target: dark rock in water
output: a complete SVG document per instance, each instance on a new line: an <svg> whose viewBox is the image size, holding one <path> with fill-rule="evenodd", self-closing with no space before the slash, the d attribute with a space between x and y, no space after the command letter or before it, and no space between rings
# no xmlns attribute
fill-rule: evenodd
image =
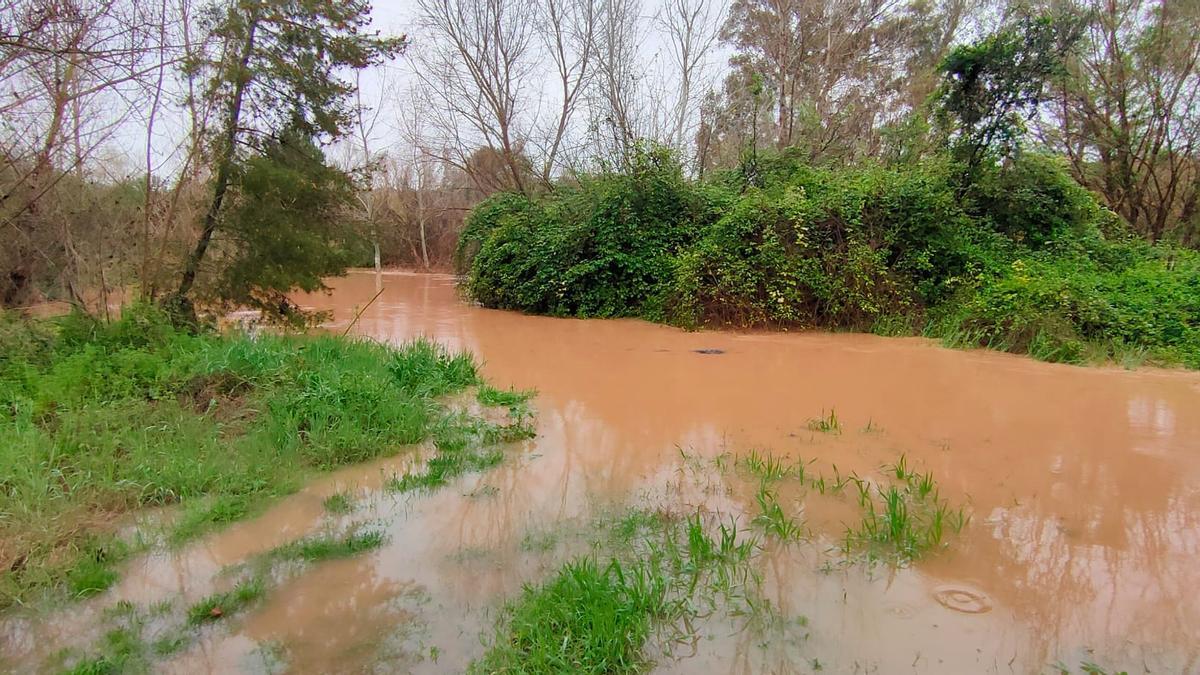
<svg viewBox="0 0 1200 675"><path fill-rule="evenodd" d="M705 349L698 349L692 350L696 353L703 354L724 354L726 350L714 348L707 348Z"/></svg>

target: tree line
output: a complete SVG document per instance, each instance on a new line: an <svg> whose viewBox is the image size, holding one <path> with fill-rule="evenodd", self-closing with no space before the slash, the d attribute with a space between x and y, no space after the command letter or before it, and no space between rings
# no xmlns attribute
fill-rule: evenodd
<svg viewBox="0 0 1200 675"><path fill-rule="evenodd" d="M660 0L417 0L403 36L387 36L372 26L369 3L316 0L0 0L0 299L9 307L50 297L103 309L110 294L136 292L190 315L194 303L252 306L282 317L295 316L286 292L320 287L322 277L354 264L448 265L464 218L474 204L497 191L543 194L598 173L629 171L649 147L669 149L692 177L732 168L753 172L760 153L785 150L813 166L877 165L898 169L945 154L969 167L980 154L1048 153L1061 157L1071 175L1148 241L1200 242L1199 164L1200 3L1163 0Z"/></svg>

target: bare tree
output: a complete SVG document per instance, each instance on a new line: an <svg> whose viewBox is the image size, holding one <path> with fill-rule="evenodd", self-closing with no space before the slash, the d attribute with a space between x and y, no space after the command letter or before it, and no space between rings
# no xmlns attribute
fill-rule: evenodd
<svg viewBox="0 0 1200 675"><path fill-rule="evenodd" d="M1106 203L1152 242L1170 234L1185 240L1200 235L1200 50L1200 4L1151 0L1078 0L1075 9L1092 17L1080 54L1070 66L1072 74L1061 83L1055 104L1039 129L1045 142L1068 157L1077 180L1102 194Z"/></svg>
<svg viewBox="0 0 1200 675"><path fill-rule="evenodd" d="M601 159L621 163L629 157L636 141L649 135L649 122L658 116L647 107L660 103L659 99L641 96L645 78L648 74L647 64L639 56L639 46L645 42L645 22L643 18L641 0L602 0L599 24L596 34L598 72L590 103L590 125L597 151Z"/></svg>
<svg viewBox="0 0 1200 675"><path fill-rule="evenodd" d="M95 270L102 292L106 287L106 256L87 251L95 246L79 246L77 220L61 212L64 181L77 193L94 179L123 181L127 176L111 176L112 162L89 163L122 130L134 122L159 86L156 76L180 57L167 42L174 19L165 3L149 4L117 0L12 0L4 4L0 28L0 170L0 228L17 240L0 262L7 272L5 296L15 295L33 276L58 278L73 301L83 304L78 282L86 267ZM34 259L41 272L32 272Z"/></svg>
<svg viewBox="0 0 1200 675"><path fill-rule="evenodd" d="M422 93L428 104L429 122L441 134L442 158L466 170L468 158L475 147L484 145L497 151L507 167L507 189L528 191L530 167L524 152L532 121L523 115L534 99L531 84L537 62L535 50L537 19L533 4L522 0L419 0L419 23L424 41L418 51L418 76L423 84Z"/></svg>
<svg viewBox="0 0 1200 675"><path fill-rule="evenodd" d="M555 171L563 168L560 156L570 130L571 121L594 75L594 61L596 57L596 31L600 13L600 0L546 0L540 6L538 30L544 42L558 87L557 96L559 102L558 113L551 122L548 129L539 138L543 158L540 176L543 183L549 185Z"/></svg>
<svg viewBox="0 0 1200 675"><path fill-rule="evenodd" d="M923 94L914 94L910 83L921 82L928 92L929 74L956 33L962 16L962 2L914 4L901 0L735 0L722 33L723 39L738 50L731 62L735 69L746 73L742 82L758 76L775 107L774 140L778 147L800 147L812 161L850 158L879 151L879 129L912 108Z"/></svg>
<svg viewBox="0 0 1200 675"><path fill-rule="evenodd" d="M712 0L667 0L656 17L668 44L667 53L678 77L668 79L676 89L672 111L673 122L668 137L669 144L681 153L694 135L698 120L696 115L703 92L708 89L705 69L707 62L717 43L719 19L723 14L722 8Z"/></svg>

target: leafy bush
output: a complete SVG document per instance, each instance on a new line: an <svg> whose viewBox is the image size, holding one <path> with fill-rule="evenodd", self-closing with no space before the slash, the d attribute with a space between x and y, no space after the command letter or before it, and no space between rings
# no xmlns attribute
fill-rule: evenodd
<svg viewBox="0 0 1200 675"><path fill-rule="evenodd" d="M914 313L925 304L949 294L969 269L970 222L959 208L947 180L935 170L902 173L880 169L857 171L800 169L780 178L777 168L765 190L749 189L679 260L674 281L672 319L687 325L717 321L741 324L817 325L868 328L883 316Z"/></svg>
<svg viewBox="0 0 1200 675"><path fill-rule="evenodd" d="M486 306L556 315L637 316L691 327L715 324L851 328L890 333L924 332L962 346L987 346L1068 362L1139 355L1157 361L1195 365L1200 323L1196 254L1164 246L1155 247L1130 239L1120 219L1070 178L1059 160L1038 154L1018 154L1005 163L982 166L974 183L961 187L962 167L945 159L928 160L901 170L876 167L812 168L786 152L760 160L752 187L738 171L720 174L701 182L685 180L667 155L648 154L629 174L603 174L535 199L499 194L474 211L461 244L468 294Z"/></svg>
<svg viewBox="0 0 1200 675"><path fill-rule="evenodd" d="M711 203L724 197L722 190L697 191L683 179L679 165L665 153L652 151L641 154L628 174L611 174L587 179L582 185L565 187L537 202L508 195L496 196L480 205L470 217L459 248L461 263L469 269L467 291L486 306L548 314L608 317L659 313L664 280L670 276L676 255L697 235L697 227L720 210Z"/></svg>
<svg viewBox="0 0 1200 675"><path fill-rule="evenodd" d="M980 219L1016 242L1037 250L1054 241L1066 238L1087 238L1102 230L1112 233L1116 227L1110 221L1118 220L1114 214L1101 206L1091 194L1072 179L1058 158L1027 153L1018 156L1005 165L992 168L971 186L970 195L974 202L973 209Z"/></svg>
<svg viewBox="0 0 1200 675"><path fill-rule="evenodd" d="M968 299L947 307L945 316L934 323L934 333L958 342L983 345L1004 350L1030 353L1047 361L1080 362L1102 358L1121 358L1132 350L1145 352L1152 360L1200 368L1200 256L1194 252L1135 243L1106 244L1107 258L1127 261L1105 265L1090 256L1035 254L1012 261L1001 273L982 281Z"/></svg>

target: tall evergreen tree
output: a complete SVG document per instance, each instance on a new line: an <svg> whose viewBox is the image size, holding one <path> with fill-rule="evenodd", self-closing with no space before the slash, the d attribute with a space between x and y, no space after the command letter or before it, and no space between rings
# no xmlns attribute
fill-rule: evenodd
<svg viewBox="0 0 1200 675"><path fill-rule="evenodd" d="M339 76L339 71L368 68L398 54L405 47L405 38L388 38L368 29L371 5L363 0L225 0L209 8L208 18L213 47L188 65L207 77L206 104L219 113L219 125L212 140L213 192L204 213L200 235L184 264L179 286L166 302L182 319L194 316L190 295L204 259L223 220L223 207L244 149L262 149L265 140L283 135L336 138L349 130L353 84Z"/></svg>

